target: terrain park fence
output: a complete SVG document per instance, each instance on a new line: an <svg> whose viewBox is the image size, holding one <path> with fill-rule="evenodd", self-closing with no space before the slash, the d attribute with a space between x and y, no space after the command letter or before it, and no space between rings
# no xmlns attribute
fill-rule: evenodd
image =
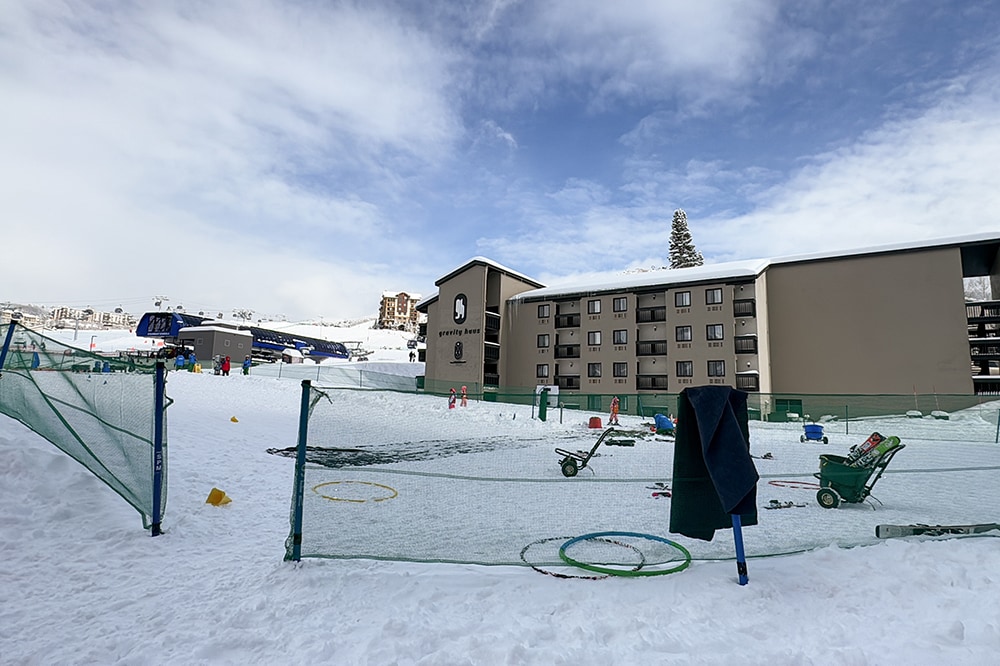
<svg viewBox="0 0 1000 666"><path fill-rule="evenodd" d="M19 421L76 460L103 481L140 513L145 528L158 535L167 497L167 441L165 375L163 363L150 360L143 362L123 357L107 357L65 345L22 326L15 321L6 328L0 358L0 412Z"/></svg>
<svg viewBox="0 0 1000 666"><path fill-rule="evenodd" d="M569 560L639 572L664 572L681 566L686 556L698 560L727 560L736 557L728 529L708 542L669 533L674 439L656 431L651 415L629 413L612 432L587 427L593 412L568 411L562 424L551 413L544 423L529 405L475 400L466 408L447 409L445 399L434 395L370 391L361 399L359 391L315 386L304 380L297 447L282 452L296 461L285 559L342 558L530 566L551 574L584 578L595 573L568 567ZM822 439L809 439L801 415L750 421L750 450L760 478L757 488L759 524L742 528L747 558L799 552L832 545L849 546L876 543L876 524L962 524L999 522L1000 448L993 439L1000 402L968 404L963 407L947 414L948 418L914 417L893 406L889 414L854 417L854 401L849 431L831 412ZM895 438L904 446L885 469L848 470L850 479L831 476L837 462L876 432ZM819 502L819 490L833 480L841 498L835 507ZM814 396L804 406L843 404L843 396ZM567 477L561 467L567 452L576 454L578 473ZM415 427L407 415L432 413ZM462 427L475 418L476 428Z"/></svg>

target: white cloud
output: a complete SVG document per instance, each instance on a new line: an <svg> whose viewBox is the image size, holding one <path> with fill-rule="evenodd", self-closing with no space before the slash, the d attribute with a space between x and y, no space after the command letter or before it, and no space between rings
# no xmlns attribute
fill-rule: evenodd
<svg viewBox="0 0 1000 666"><path fill-rule="evenodd" d="M17 243L27 250L0 269L7 296L49 302L73 299L80 290L100 296L128 281L130 291L189 293L189 299L209 289L216 276L261 309L283 312L286 299L313 311L319 306L290 285L307 284L315 294L331 292L332 315L354 316L374 311L385 280L372 274L394 256L384 245L402 232L399 220L387 218L380 202L399 196L408 177L447 157L462 130L449 96L454 55L444 46L377 9L254 1L237 5L210 3L189 6L10 3L0 20L0 114L6 141L0 156L0 197L5 203L5 225L19 230ZM87 285L72 285L59 266L91 259ZM248 262L269 266L266 276ZM295 257L281 255L282 248L298 250Z"/></svg>

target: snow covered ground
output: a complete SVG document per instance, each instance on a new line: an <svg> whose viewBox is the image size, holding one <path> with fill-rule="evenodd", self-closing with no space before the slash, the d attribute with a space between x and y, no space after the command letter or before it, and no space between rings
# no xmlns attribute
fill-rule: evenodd
<svg viewBox="0 0 1000 666"><path fill-rule="evenodd" d="M755 424L751 436L752 453L773 452L774 459L755 461L762 476L758 499L801 500L809 506L761 512L761 525L744 530L748 548L767 535L805 529L822 543L823 527L831 525L831 545L857 522L860 547L819 546L805 553L750 560L750 585L737 586L734 562L696 559L684 572L652 578L560 579L518 566L314 559L284 563L292 482L292 460L266 451L296 444L300 382L262 376L169 374L169 492L164 535L151 539L133 509L74 461L12 419L0 418L0 662L6 664L672 664L994 664L1000 640L1000 536L942 540L902 539L874 542L871 524L926 514L928 522L953 519L998 520L996 470L928 473L948 467L997 465L999 446L964 441L960 428L989 426L979 413L947 423L957 434L949 443L908 438L905 419L886 425L907 444L874 490L886 505L875 511L861 504L828 511L815 504L814 493L768 484L771 480L809 473L821 452L843 453L856 438L836 434L829 445L799 443L787 425ZM386 407L370 392L338 391L332 396L350 417L336 424L341 441L376 449L387 441L494 439L543 440L509 452L488 451L472 456L514 466L552 488L622 486L638 512L664 512L658 534L666 536L666 500L653 499L639 481L652 460L664 467L669 444L651 439L594 460L595 474L561 480L551 438L576 449L595 440L580 411L533 421L529 407L473 402L464 410L449 410L438 397L391 395L399 418L384 419ZM459 471L469 456L407 462L407 468ZM405 337L399 336L371 360L406 364ZM104 351L137 339L111 332L95 343ZM233 500L222 508L204 503L213 486L224 490ZM604 526L575 519L556 536ZM623 427L639 428L640 418L626 416ZM732 546L728 530L712 542ZM648 479L662 479L660 466Z"/></svg>

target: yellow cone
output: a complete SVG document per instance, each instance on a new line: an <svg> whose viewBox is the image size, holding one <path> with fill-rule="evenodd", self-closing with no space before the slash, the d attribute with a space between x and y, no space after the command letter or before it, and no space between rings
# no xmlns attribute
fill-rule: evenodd
<svg viewBox="0 0 1000 666"><path fill-rule="evenodd" d="M232 501L230 497L227 496L225 492L217 488L213 487L207 498L206 503L215 506L220 506L228 504Z"/></svg>
<svg viewBox="0 0 1000 666"><path fill-rule="evenodd" d="M237 417L233 416L230 420L234 423L238 423L238 421Z"/></svg>

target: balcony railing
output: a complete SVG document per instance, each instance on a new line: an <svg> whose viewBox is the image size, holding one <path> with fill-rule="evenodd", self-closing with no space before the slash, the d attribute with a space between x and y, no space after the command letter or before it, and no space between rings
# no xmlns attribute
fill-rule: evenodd
<svg viewBox="0 0 1000 666"><path fill-rule="evenodd" d="M663 341L641 341L636 343L636 356L666 356L668 344L665 340Z"/></svg>
<svg viewBox="0 0 1000 666"><path fill-rule="evenodd" d="M484 386L498 387L500 382L500 378L499 374L489 373L485 373L483 377Z"/></svg>
<svg viewBox="0 0 1000 666"><path fill-rule="evenodd" d="M757 336L736 336L734 339L735 354L754 354L758 353Z"/></svg>
<svg viewBox="0 0 1000 666"><path fill-rule="evenodd" d="M735 379L735 389L751 392L755 392L759 391L759 374L755 372L749 372L745 373L737 373Z"/></svg>
<svg viewBox="0 0 1000 666"><path fill-rule="evenodd" d="M554 355L556 359L580 358L580 345L577 344L573 345L556 345Z"/></svg>
<svg viewBox="0 0 1000 666"><path fill-rule="evenodd" d="M558 315L555 316L555 328L579 328L581 320L580 314L568 314Z"/></svg>
<svg viewBox="0 0 1000 666"><path fill-rule="evenodd" d="M555 378L560 389L571 390L576 389L580 389L580 377L578 376L561 375Z"/></svg>
<svg viewBox="0 0 1000 666"><path fill-rule="evenodd" d="M971 324L974 321L1000 321L1000 301L983 301L985 302L967 303L966 307L967 318Z"/></svg>
<svg viewBox="0 0 1000 666"><path fill-rule="evenodd" d="M668 387L668 375L636 375L636 388L639 390L650 390L654 389L659 390L666 390Z"/></svg>
<svg viewBox="0 0 1000 666"><path fill-rule="evenodd" d="M650 307L638 308L636 311L636 319L637 323L641 323L662 322L666 321L666 310L665 306L658 306L656 307Z"/></svg>
<svg viewBox="0 0 1000 666"><path fill-rule="evenodd" d="M484 343L484 362L495 362L499 361L500 355L500 345L493 343Z"/></svg>
<svg viewBox="0 0 1000 666"><path fill-rule="evenodd" d="M733 301L734 315L736 317L756 317L756 310L755 299L739 299Z"/></svg>
<svg viewBox="0 0 1000 666"><path fill-rule="evenodd" d="M490 312L485 312L485 318L484 327L486 332L496 332L500 331L501 320L500 315Z"/></svg>

